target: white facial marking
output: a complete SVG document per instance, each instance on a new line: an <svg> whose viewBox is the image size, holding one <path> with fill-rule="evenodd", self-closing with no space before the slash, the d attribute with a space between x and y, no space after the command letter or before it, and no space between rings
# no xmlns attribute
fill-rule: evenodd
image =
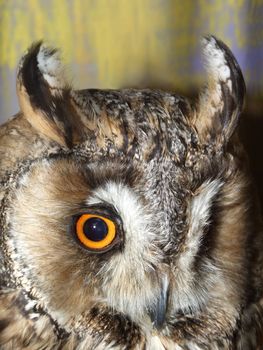
<svg viewBox="0 0 263 350"><path fill-rule="evenodd" d="M101 203L105 202L112 205L116 209L120 216L122 220L126 237L125 237L128 242L132 240L134 244L139 245L150 242L154 237L151 231L151 218L147 209L143 206L141 204L138 198L135 193L126 186L120 183L109 182L104 186L99 188L94 191L94 194L90 196L87 202L88 205L92 204Z"/></svg>
<svg viewBox="0 0 263 350"><path fill-rule="evenodd" d="M187 345L189 349L190 350L202 350L202 348L201 348L197 345L191 342L187 343Z"/></svg>
<svg viewBox="0 0 263 350"><path fill-rule="evenodd" d="M147 344L147 350L165 350L165 348L162 343L159 337L156 335L157 336L152 336L148 339Z"/></svg>
<svg viewBox="0 0 263 350"><path fill-rule="evenodd" d="M152 224L152 218L148 210L141 202L138 196L130 189L122 183L109 182L94 191L87 201L88 205L103 203L111 204L117 211L122 221L125 238L124 250L113 255L108 261L102 269L101 273L105 276L104 281L104 291L108 304L118 310L128 314L134 319L140 318L146 311L146 307L154 303L160 292L160 285L156 285L157 282L153 280L156 275L156 267L161 257L153 241L155 237L153 233Z"/></svg>
<svg viewBox="0 0 263 350"><path fill-rule="evenodd" d="M204 229L209 222L208 222L212 206L216 195L219 191L222 185L219 179L204 183L197 193L193 198L191 203L189 217L190 215L189 228L185 243L185 248L179 257L177 265L178 269L176 278L180 287L174 296L174 305L181 309L187 309L190 305L192 309L196 308L197 309L205 302L207 295L207 291L200 289L198 292L194 289L192 284L195 278L195 277L192 271L192 265L198 253L202 238ZM217 275L217 268L211 264L208 260L205 267L207 271L207 275ZM214 282L211 278L211 282L207 281L207 284Z"/></svg>
<svg viewBox="0 0 263 350"><path fill-rule="evenodd" d="M187 249L181 256L178 263L180 268L185 269L189 268L199 248L200 242L202 238L202 233L204 228L208 223L210 213L214 198L221 188L222 184L219 180L213 180L202 185L200 191L193 199L191 204L190 213L190 222L189 229L186 242Z"/></svg>

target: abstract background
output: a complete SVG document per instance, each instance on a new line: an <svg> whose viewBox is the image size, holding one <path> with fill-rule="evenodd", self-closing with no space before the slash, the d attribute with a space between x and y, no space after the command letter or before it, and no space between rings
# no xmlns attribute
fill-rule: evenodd
<svg viewBox="0 0 263 350"><path fill-rule="evenodd" d="M0 0L0 115L2 120L18 110L15 93L15 70L20 56L33 41L43 39L62 49L65 60L71 70L75 85L79 88L89 87L118 88L126 86L153 86L179 90L180 92L191 91L200 85L203 79L203 71L200 63L199 40L203 34L211 33L225 41L233 50L244 72L249 91L255 95L263 90L263 1L233 0L217 1L203 0L65 0Z"/></svg>
<svg viewBox="0 0 263 350"><path fill-rule="evenodd" d="M263 198L263 163L262 159L263 143L263 120L262 116L263 106L263 0L258 0L109 0L0 0L0 123L18 111L18 107L15 89L15 74L18 61L25 50L33 41L43 39L51 44L62 49L63 55L74 84L79 89L89 87L100 88L145 87L168 89L194 97L198 89L205 80L199 52L199 40L202 35L209 33L216 35L229 45L238 59L244 74L248 90L246 108L241 126L242 136L249 153L253 174L258 184L258 188Z"/></svg>

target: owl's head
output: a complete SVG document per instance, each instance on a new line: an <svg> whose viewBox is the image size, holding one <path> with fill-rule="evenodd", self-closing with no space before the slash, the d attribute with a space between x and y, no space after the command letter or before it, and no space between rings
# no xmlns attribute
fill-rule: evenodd
<svg viewBox="0 0 263 350"><path fill-rule="evenodd" d="M4 142L1 146L2 162L2 208L1 219L3 235L2 248L5 255L4 283L11 288L21 288L35 304L39 313L43 312L66 331L84 334L90 329L99 327L95 321L98 316L100 327L109 332L116 328L116 315L140 326L146 334L155 328L167 335L174 332L194 334L201 323L188 323L193 315L205 316L211 320L210 331L215 333L223 324L230 328L245 297L243 292L246 253L248 208L245 196L247 182L242 164L243 154L235 131L243 103L245 88L241 71L231 52L222 42L211 36L203 39L203 49L208 75L208 83L197 102L190 104L187 99L168 92L147 90L73 90L65 78L64 69L57 51L39 43L33 45L22 59L18 69L17 88L21 111L4 129Z"/></svg>

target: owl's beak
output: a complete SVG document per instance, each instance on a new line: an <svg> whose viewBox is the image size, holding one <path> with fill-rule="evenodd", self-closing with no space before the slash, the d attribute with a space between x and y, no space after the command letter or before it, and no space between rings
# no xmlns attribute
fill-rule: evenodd
<svg viewBox="0 0 263 350"><path fill-rule="evenodd" d="M167 308L169 285L167 276L166 276L162 279L162 283L161 292L159 296L153 309L151 310L150 315L152 321L155 328L160 329L163 325L165 321Z"/></svg>

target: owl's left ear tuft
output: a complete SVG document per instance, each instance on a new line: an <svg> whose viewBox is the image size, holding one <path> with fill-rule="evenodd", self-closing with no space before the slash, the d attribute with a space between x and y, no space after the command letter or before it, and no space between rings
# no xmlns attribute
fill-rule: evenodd
<svg viewBox="0 0 263 350"><path fill-rule="evenodd" d="M196 110L196 115L195 126L201 138L206 141L212 138L219 138L227 142L235 130L238 122L240 113L243 107L245 92L245 84L241 70L235 58L229 48L221 41L212 36L208 36L202 39L203 54L205 66L208 76L207 86L200 95Z"/></svg>
<svg viewBox="0 0 263 350"><path fill-rule="evenodd" d="M65 70L60 58L59 50L48 47L41 42L34 43L22 58L19 65L17 75L17 90L20 106L24 116L37 131L50 139L55 141L62 145L70 146L72 144L74 129L78 122L73 120L74 113L70 104L70 93L71 89L65 77Z"/></svg>

